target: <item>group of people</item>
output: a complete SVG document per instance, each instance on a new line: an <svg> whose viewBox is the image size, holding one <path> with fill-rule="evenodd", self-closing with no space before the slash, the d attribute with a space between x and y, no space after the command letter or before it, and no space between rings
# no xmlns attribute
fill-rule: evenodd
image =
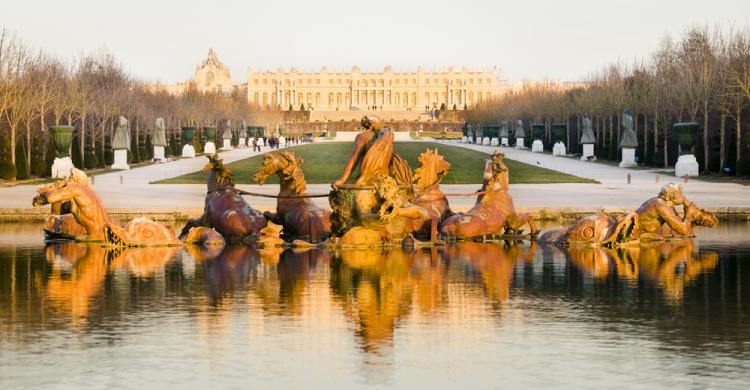
<svg viewBox="0 0 750 390"><path fill-rule="evenodd" d="M267 146L271 149L279 149L281 141L279 137L274 136L268 137L260 137L254 136L250 142L254 152L256 151L261 152L261 146ZM300 143L309 142L309 139L297 136L292 136L288 137L285 137L284 141L286 148L292 145L296 145Z"/></svg>

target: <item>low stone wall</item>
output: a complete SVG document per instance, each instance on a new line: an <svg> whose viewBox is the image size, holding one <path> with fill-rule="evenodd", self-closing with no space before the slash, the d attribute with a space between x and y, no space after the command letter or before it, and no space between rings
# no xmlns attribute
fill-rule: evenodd
<svg viewBox="0 0 750 390"><path fill-rule="evenodd" d="M137 217L146 217L156 221L181 223L201 215L204 209L187 209L183 210L163 209L108 209L109 213L112 217L121 222L126 222ZM601 210L597 208L540 207L539 207L516 207L516 212L531 213L537 220L546 221L571 221L584 216L596 214ZM43 222L49 215L49 208L6 209L0 209L0 223L36 223ZM720 221L750 221L750 208L736 207L725 207L721 208L705 208L714 213ZM617 215L632 211L618 208L603 209L606 214ZM451 209L455 212L467 212L472 206L459 206ZM273 211L273 207L262 207L255 207L261 211Z"/></svg>

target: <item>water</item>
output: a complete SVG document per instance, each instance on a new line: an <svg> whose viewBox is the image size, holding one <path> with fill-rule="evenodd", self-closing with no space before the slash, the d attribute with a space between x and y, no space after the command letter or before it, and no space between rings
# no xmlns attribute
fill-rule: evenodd
<svg viewBox="0 0 750 390"><path fill-rule="evenodd" d="M0 225L0 388L247 388L414 387L465 388L571 387L576 388L747 388L750 377L750 259L750 224L723 224L712 230L698 230L699 240L628 251L569 251L520 243L516 245L470 243L438 250L307 251L255 250L238 245L217 253L178 249L143 249L113 252L91 245L69 244L43 245L39 226Z"/></svg>

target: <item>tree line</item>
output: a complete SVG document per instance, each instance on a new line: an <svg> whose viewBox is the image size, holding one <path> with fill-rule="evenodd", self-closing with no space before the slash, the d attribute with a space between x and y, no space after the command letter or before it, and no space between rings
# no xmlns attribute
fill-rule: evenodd
<svg viewBox="0 0 750 390"><path fill-rule="evenodd" d="M633 112L635 130L639 140L637 154L642 163L650 166L665 167L673 165L678 158L677 141L671 127L676 122L697 122L701 125L694 151L703 172L750 175L750 125L748 121L750 101L750 30L691 27L677 39L666 37L661 41L658 49L645 59L628 65L618 62L590 74L582 82L571 85L553 84L530 84L486 102L467 114L469 123L497 124L501 120L523 119L528 130L530 123L544 123L548 142L551 123L563 123L567 125L568 151L579 152L583 115L590 115L597 138L596 157L617 160L619 139L621 134L620 117L625 107Z"/></svg>
<svg viewBox="0 0 750 390"><path fill-rule="evenodd" d="M111 158L110 141L120 115L130 121L131 138L135 147L130 149L136 160L146 160L149 156L140 156L149 140L157 117L165 118L169 142L179 147L180 128L186 126L218 125L220 135L229 119L234 127L277 120L280 113L263 110L248 104L246 96L239 90L228 95L215 92L201 92L193 83L188 83L180 95L172 95L164 88L147 83L129 74L114 56L103 51L66 60L31 47L13 33L3 28L0 32L0 179L21 179L48 174L54 158L53 142L47 129L51 125L74 125L73 161L81 169L103 168Z"/></svg>

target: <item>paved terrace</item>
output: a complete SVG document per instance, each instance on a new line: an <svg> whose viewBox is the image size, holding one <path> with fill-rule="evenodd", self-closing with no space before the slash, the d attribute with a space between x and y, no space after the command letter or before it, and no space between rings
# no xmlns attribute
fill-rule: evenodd
<svg viewBox="0 0 750 390"><path fill-rule="evenodd" d="M656 182L657 174L648 170L626 169L604 164L585 162L522 150L446 142L452 145L488 153L500 149L508 158L599 181L602 184L511 184L511 193L519 211L547 212L553 215L557 213L588 213L603 209L611 211L633 210L646 199L657 194L662 185L670 181L683 181L673 177L661 175L661 183ZM203 156L99 175L94 178L94 187L107 207L115 213L140 214L182 213L191 216L199 215L202 211L206 189L205 185L183 185L149 184L152 182L200 170L208 161ZM726 183L711 183L691 180L684 185L687 196L701 206L720 212L749 214L750 210L750 187ZM0 214L10 214L29 211L37 186L21 185L12 187L0 187ZM247 177L235 177L239 188L247 191L274 194L278 193L278 185L250 185ZM256 155L249 147L220 153L221 157L228 163ZM449 197L452 208L458 211L466 210L474 204L475 197ZM247 197L252 206L262 210L275 208L275 199L256 197ZM444 193L465 193L478 190L480 185L442 185ZM331 188L325 184L308 185L308 193L313 194L327 193ZM314 202L324 207L328 206L326 198L315 198ZM631 174L631 184L627 183L627 174ZM269 148L263 148L262 153L269 152Z"/></svg>

